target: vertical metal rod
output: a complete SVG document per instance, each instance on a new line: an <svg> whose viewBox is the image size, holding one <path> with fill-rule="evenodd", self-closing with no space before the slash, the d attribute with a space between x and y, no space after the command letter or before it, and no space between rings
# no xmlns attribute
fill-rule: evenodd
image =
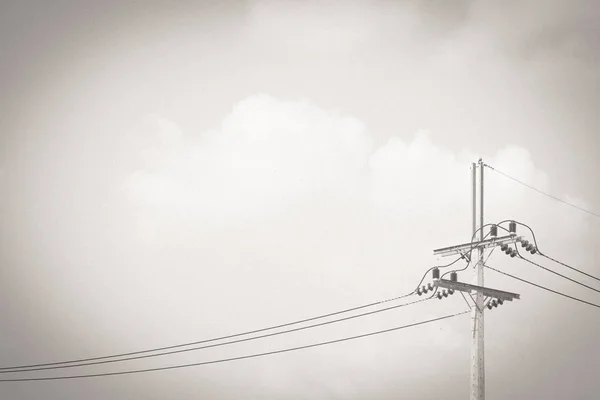
<svg viewBox="0 0 600 400"><path fill-rule="evenodd" d="M476 163L472 163L472 236L475 236L477 222L476 213ZM469 254L470 258L473 254ZM472 239L475 240L475 238Z"/></svg>
<svg viewBox="0 0 600 400"><path fill-rule="evenodd" d="M484 167L482 159L480 157L479 161L480 183L480 233L479 231L480 237L480 241L483 241L484 235L483 224L484 226ZM483 256L483 248L480 248L480 256ZM483 282L482 283L483 286Z"/></svg>

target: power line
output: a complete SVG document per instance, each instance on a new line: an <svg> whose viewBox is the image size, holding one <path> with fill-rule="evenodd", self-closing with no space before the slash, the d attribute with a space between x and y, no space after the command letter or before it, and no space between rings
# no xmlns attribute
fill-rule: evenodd
<svg viewBox="0 0 600 400"><path fill-rule="evenodd" d="M576 301L596 307L600 309L600 305L593 303L568 295L562 293L545 287L515 276L505 272L496 269L485 264L485 267L499 273L520 281L545 290Z"/></svg>
<svg viewBox="0 0 600 400"><path fill-rule="evenodd" d="M568 277L541 265L535 262L523 257L519 254L519 258L529 263L547 271L570 281L577 284L592 290L596 292L600 293L600 290L594 288L583 283ZM518 249L517 252L518 254Z"/></svg>
<svg viewBox="0 0 600 400"><path fill-rule="evenodd" d="M149 349L103 356L76 359L72 360L16 366L1 367L0 372L7 370L19 370L28 368L32 368L52 366L101 360L131 356L150 353L195 345L208 343L267 331L299 324L359 310L371 307L390 301L405 298L415 294L415 290L411 293L391 299L371 303L317 316L272 326L218 337L185 343L160 347ZM17 371L8 371L12 373Z"/></svg>
<svg viewBox="0 0 600 400"><path fill-rule="evenodd" d="M592 215L600 218L600 214L591 211L578 206L547 193L536 188L513 177L487 164L483 165L498 173L514 181L535 191L553 199L560 202L575 208Z"/></svg>
<svg viewBox="0 0 600 400"><path fill-rule="evenodd" d="M531 232L533 239L535 245L538 253L542 256L552 261L582 274L598 281L600 281L600 278L590 274L578 269L547 255L541 251L539 247L536 239L535 234L531 227L521 222L515 221L518 224L525 227Z"/></svg>
<svg viewBox="0 0 600 400"><path fill-rule="evenodd" d="M573 270L589 277L594 279L600 282L600 278L597 277L580 270L567 264L553 258L542 253L539 254L548 259Z"/></svg>
<svg viewBox="0 0 600 400"><path fill-rule="evenodd" d="M431 297L425 298L410 302L346 317L333 320L300 327L262 335L219 343L177 350L173 350L160 353L140 355L123 358L72 364L56 366L48 366L24 369L4 370L0 371L0 373L29 372L45 370L52 370L104 364L121 362L169 355L228 345L260 339L299 331L327 325L383 312L411 305L433 299L433 294Z"/></svg>
<svg viewBox="0 0 600 400"><path fill-rule="evenodd" d="M253 358L283 353L338 343L400 330L455 317L469 313L469 311L462 312L448 315L445 316L387 329L349 337L333 340L315 343L307 345L261 353L257 353L241 356L195 363L181 364L163 367L114 372L91 374L51 377L26 378L6 379L0 380L0 382L19 382L42 381L76 379L123 375L143 373L168 370L215 364Z"/></svg>
<svg viewBox="0 0 600 400"><path fill-rule="evenodd" d="M464 268L463 268L459 270L454 270L448 271L442 275L442 277L452 272L457 271L461 271L467 268L469 264L469 262L467 262ZM457 261L463 258L461 257L458 258L458 259L451 263L443 267L447 267L452 265ZM472 251L472 247L471 250L467 253L471 253Z"/></svg>
<svg viewBox="0 0 600 400"><path fill-rule="evenodd" d="M150 353L208 343L267 331L282 328L351 312L402 299L414 295L417 291L416 287L413 291L404 295L343 310L308 318L268 327L214 338L179 344L166 346L143 350L114 354L110 355L76 359L64 361L15 366L0 367L0 373L15 372L26 372L32 370L36 370L55 369L53 368L42 368L45 367L53 367L65 364L78 364L73 366L100 364L105 362L85 364L79 364L90 362L118 358L120 359L110 362L125 361L122 357L133 356ZM438 266L438 268L442 268L450 266L459 261L463 257L459 257L448 265ZM434 267L432 267L423 275L417 287L418 288L427 275ZM162 353L156 355L171 354L178 352L170 352L168 353ZM147 357L132 357L125 360L141 358ZM352 318L344 318L339 320L340 321ZM398 307L391 307L386 309L392 309ZM360 315L367 315L372 313L366 313ZM322 324L316 324L312 326L319 326ZM213 347L214 346L206 346L202 348ZM59 368L66 368L69 366L63 366ZM230 343L236 343L237 341L227 342ZM260 336L263 337L270 335Z"/></svg>

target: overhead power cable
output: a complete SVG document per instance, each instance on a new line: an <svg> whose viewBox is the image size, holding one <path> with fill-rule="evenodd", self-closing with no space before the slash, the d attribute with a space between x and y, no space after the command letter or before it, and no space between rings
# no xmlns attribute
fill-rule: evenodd
<svg viewBox="0 0 600 400"><path fill-rule="evenodd" d="M88 378L112 376L136 374L185 368L228 362L259 357L284 353L333 344L382 334L443 320L469 313L469 311L462 312L448 315L388 329L376 331L364 334L353 336L301 346L267 352L250 354L242 356L185 364L180 364L162 367L102 373L64 376L24 378L6 379L0 380L1 383L10 382L50 381L55 380L80 379Z"/></svg>
<svg viewBox="0 0 600 400"><path fill-rule="evenodd" d="M557 291L546 287L515 276L486 265L484 266L489 269L504 275L520 281L542 289L561 296L583 303L600 309L600 305L583 300Z"/></svg>
<svg viewBox="0 0 600 400"><path fill-rule="evenodd" d="M5 372L25 372L25 370L33 369L43 367L57 366L67 364L76 364L102 360L132 356L151 353L209 343L268 331L313 321L372 307L385 303L402 299L414 295L427 274L435 267L432 267L424 274L416 288L411 292L404 295L384 300L342 310L290 322L253 330L207 339L184 343L142 350L95 357L82 358L62 361L13 366L0 367L0 373ZM438 266L440 268L450 266L459 261L463 257L459 257L448 265Z"/></svg>
<svg viewBox="0 0 600 400"><path fill-rule="evenodd" d="M454 272L458 272L463 271L469 267L470 262L471 261L467 262L463 268L453 270L444 272L441 277L442 278L450 273ZM473 250L473 248L470 249L468 253L471 253ZM454 263L447 265L449 266L453 264L455 264Z"/></svg>
<svg viewBox="0 0 600 400"><path fill-rule="evenodd" d="M511 176L487 164L483 165L498 173L518 183L535 191L555 200L587 213L596 217L600 217L600 214L594 212L583 208L571 203L545 192L538 189Z"/></svg>
<svg viewBox="0 0 600 400"><path fill-rule="evenodd" d="M600 281L600 278L597 277L580 270L567 264L553 258L543 253L539 254L552 261L582 274L598 281Z"/></svg>
<svg viewBox="0 0 600 400"><path fill-rule="evenodd" d="M525 261L529 263L547 271L553 274L568 280L579 285L594 291L600 293L600 290L594 288L590 286L571 278L559 273L539 264L520 255L517 250L518 257Z"/></svg>
<svg viewBox="0 0 600 400"><path fill-rule="evenodd" d="M285 330L266 334L223 342L188 348L157 353L132 356L124 358L103 360L69 364L65 365L39 367L24 369L2 370L0 374L5 373L27 372L62 369L121 362L163 356L223 346L244 342L256 340L263 338L276 336L336 323L387 311L411 305L433 299L433 294L432 296L407 303L392 306L346 317Z"/></svg>
<svg viewBox="0 0 600 400"><path fill-rule="evenodd" d="M518 221L514 221L518 224L524 227L529 230L531 234L538 253L542 256L552 261L568 268L572 270L580 273L590 278L600 281L600 278L585 272L569 265L545 254L545 253L541 251L537 242L534 231L528 225Z"/></svg>
<svg viewBox="0 0 600 400"><path fill-rule="evenodd" d="M150 353L202 344L244 336L267 331L286 327L294 325L326 318L359 310L375 306L391 300L392 299L371 303L338 311L303 319L253 330L207 339L184 343L142 350L95 357L82 358L64 361L15 366L0 367L0 371L42 367L53 366L76 363L124 357ZM397 300L411 296L414 292L397 297L393 300Z"/></svg>

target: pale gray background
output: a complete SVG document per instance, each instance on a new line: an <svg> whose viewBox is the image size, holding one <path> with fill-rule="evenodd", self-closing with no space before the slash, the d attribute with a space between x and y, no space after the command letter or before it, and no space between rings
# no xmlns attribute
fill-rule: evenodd
<svg viewBox="0 0 600 400"><path fill-rule="evenodd" d="M159 1L2 1L0 8L0 128L0 362L1 366L93 356L195 340L286 321L391 297L411 290L425 270L437 262L431 249L469 240L470 231L470 164L481 156L491 165L580 206L600 212L599 170L600 8L594 1L417 2L353 1L157 2ZM398 399L467 398L469 389L469 317L465 317L325 348L199 368L93 380L0 384L1 399ZM489 399L597 399L600 315L597 309L571 302L488 272L485 284L521 293L523 299L486 314L487 393ZM486 172L486 222L514 217L532 225L545 252L598 276L600 220ZM311 331L209 351L82 370L92 372L199 361L286 347L395 326L464 310L463 300L457 297ZM497 252L488 264L598 303L599 296Z"/></svg>

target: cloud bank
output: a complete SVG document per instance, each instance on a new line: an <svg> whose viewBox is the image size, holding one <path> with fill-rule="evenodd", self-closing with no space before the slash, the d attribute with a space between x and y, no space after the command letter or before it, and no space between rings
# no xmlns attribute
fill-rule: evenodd
<svg viewBox="0 0 600 400"><path fill-rule="evenodd" d="M378 147L372 143L367 125L338 111L323 110L307 101L284 101L262 93L241 100L215 130L197 134L183 133L173 123L155 116L130 136L138 166L123 182L123 196L136 207L136 222L132 233L150 249L144 269L153 271L144 285L154 292L152 315L168 300L173 307L194 302L205 320L189 321L187 310L170 314L167 322L181 332L233 332L295 315L309 315L339 304L341 308L410 291L427 268L439 261L430 255L433 248L469 241L471 225L470 163L479 157L466 149L457 154L433 144L426 130L418 131L409 142L394 136ZM238 370L237 382L276 396L294 398L294 393L314 391L315 396L359 398L389 384L385 376L349 382L347 376L358 376L367 365L374 371L402 371L408 379L419 379L428 361L413 369L413 364L388 358L390 353L403 354L403 359L418 358L435 348L455 357L468 356L467 320L403 332L399 337L352 344L352 355L342 362L345 347L323 349L318 352L328 363L314 369L314 352L258 363L255 368ZM491 171L486 171L486 222L514 217L540 229L559 224L562 232L538 237L547 248L565 241L577 241L587 233L588 219L568 211ZM300 343L338 335L385 328L396 322L418 321L463 309L462 298L400 313L400 318L375 318L347 327L330 327L323 332L308 332ZM483 158L487 163L542 190L552 190L545 172L536 169L527 150L511 145ZM518 320L542 305L533 303L525 311L516 309L512 318ZM221 317L210 310L215 301L221 310L235 314L236 319ZM277 345L255 344L248 349L271 349ZM277 338L272 342L287 347L291 341ZM463 281L472 279L469 271L460 274ZM502 281L508 291L514 288L514 282ZM499 254L489 262L496 262L507 263ZM507 330L507 341L518 334ZM157 343L165 336L154 334ZM586 266L586 257L576 259ZM556 218L549 224L549 213Z"/></svg>

